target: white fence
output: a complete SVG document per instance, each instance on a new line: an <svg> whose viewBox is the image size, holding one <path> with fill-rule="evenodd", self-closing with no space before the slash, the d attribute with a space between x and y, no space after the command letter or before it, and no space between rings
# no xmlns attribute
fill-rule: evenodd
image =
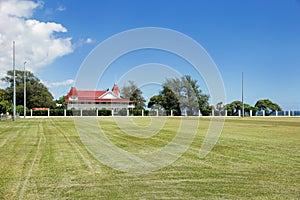
<svg viewBox="0 0 300 200"><path fill-rule="evenodd" d="M36 117L45 116L49 117L60 116L93 116L110 116L119 115L114 113L114 110L108 110L111 111L108 115L104 115L98 114L99 109L91 110L82 110L84 109L76 110L65 110L67 109L62 110L62 112L58 114L54 114L50 112L50 109L44 111L44 115L36 115L34 110L30 110L30 113L27 114L28 117ZM254 113L251 109L249 112L245 112L244 115L246 117L260 116L265 117L269 116L270 117L292 117L296 116L300 117L300 111L295 111L291 110L285 111L276 111L269 113L264 112L266 111L258 111ZM214 110L212 110L209 116L215 116L236 117L242 117L242 113L239 109L234 115L228 114L228 113L227 109L221 112ZM144 110L138 114L134 116L166 116L166 113L162 113L157 110L148 111L144 115ZM127 116L134 115L128 111L130 109L126 109L126 112L121 116ZM202 116L202 114L199 109L199 112L194 115L195 116ZM174 116L172 109L168 116ZM7 117L5 117L1 115L1 120L5 120ZM188 116L186 115L181 115L184 116ZM85 111L90 111L88 112Z"/></svg>
<svg viewBox="0 0 300 200"><path fill-rule="evenodd" d="M286 116L290 117L295 116L300 116L300 111L289 110L285 111L275 111L268 113L265 112L265 110L255 112L255 113L251 110L249 112L245 112L244 115L244 116L248 117L259 116L267 116L282 117ZM241 117L242 115L242 114L241 110L238 110L237 114L233 115L228 115L228 114L227 110L223 111L222 115L221 113L220 115L218 111L216 114L216 111L212 110L211 115L214 116L236 116Z"/></svg>

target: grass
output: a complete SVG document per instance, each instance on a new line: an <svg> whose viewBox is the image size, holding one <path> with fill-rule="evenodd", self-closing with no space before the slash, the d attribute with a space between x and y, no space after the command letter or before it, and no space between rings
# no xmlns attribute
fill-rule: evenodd
<svg viewBox="0 0 300 200"><path fill-rule="evenodd" d="M146 174L131 174L114 170L95 159L82 143L76 131L73 118L37 118L33 119L19 119L15 122L8 121L0 122L0 199L300 199L300 118L230 118L226 119L221 137L209 155L202 159L198 157L200 148L209 125L209 119L201 118L197 134L191 146L176 162L162 169ZM99 123L109 139L117 146L129 152L150 151L162 147L172 140L180 123L180 118L168 118L160 132L149 138L138 138L128 135L119 129L113 118L98 118ZM149 125L149 118L134 118L133 122L141 126ZM195 118L189 120L199 120Z"/></svg>

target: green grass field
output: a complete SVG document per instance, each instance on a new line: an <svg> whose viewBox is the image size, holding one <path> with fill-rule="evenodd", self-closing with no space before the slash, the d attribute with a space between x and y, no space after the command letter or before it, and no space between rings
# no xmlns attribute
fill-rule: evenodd
<svg viewBox="0 0 300 200"><path fill-rule="evenodd" d="M18 119L17 122L5 121L0 122L0 199L300 199L300 118L230 118L226 119L221 137L211 152L203 159L199 159L199 151L209 124L209 118L201 118L198 132L191 146L178 160L171 165L151 173L143 174L131 174L115 170L101 163L92 156L82 143L76 131L73 118L36 118L34 119ZM125 150L133 153L142 149L151 151L157 148L161 148L173 138L180 123L180 118L168 118L163 129L157 134L150 138L141 139L126 135L118 127L112 117L98 119L108 138L117 146ZM134 118L135 123L142 126L149 124L149 118ZM189 120L199 120L195 118Z"/></svg>

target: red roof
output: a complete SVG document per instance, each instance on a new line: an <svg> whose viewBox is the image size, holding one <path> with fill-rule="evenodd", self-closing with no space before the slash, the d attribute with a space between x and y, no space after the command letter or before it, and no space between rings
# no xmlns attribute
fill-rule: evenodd
<svg viewBox="0 0 300 200"><path fill-rule="evenodd" d="M78 96L77 91L75 87L71 87L71 88L68 95L71 96L77 96L77 94Z"/></svg>
<svg viewBox="0 0 300 200"><path fill-rule="evenodd" d="M32 108L32 110L36 111L43 110L49 110L49 108Z"/></svg>
<svg viewBox="0 0 300 200"><path fill-rule="evenodd" d="M92 100L86 99L80 99L76 100L70 100L66 102L76 102L80 103L78 102L87 103L91 102L96 103L106 103L104 102L109 103L117 102L122 103L120 102L125 103L130 103L133 101L126 99L95 99L91 101Z"/></svg>
<svg viewBox="0 0 300 200"><path fill-rule="evenodd" d="M127 99L120 98L120 91L117 85L115 84L112 90L112 91L117 97L118 98L108 99L104 99L98 98L105 94L109 92L108 90L94 90L96 91L90 90L78 90L74 87L71 88L69 92L66 96L66 102L79 102L86 103L90 102L94 103L107 102L119 102L128 103L133 102ZM74 99L70 99L71 96Z"/></svg>
<svg viewBox="0 0 300 200"><path fill-rule="evenodd" d="M114 84L113 88L112 89L113 94L114 92L119 98L120 96L120 90L117 84Z"/></svg>

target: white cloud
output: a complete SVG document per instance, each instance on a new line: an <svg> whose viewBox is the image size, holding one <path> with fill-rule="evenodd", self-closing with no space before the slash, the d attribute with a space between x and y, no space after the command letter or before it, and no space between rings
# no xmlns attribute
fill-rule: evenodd
<svg viewBox="0 0 300 200"><path fill-rule="evenodd" d="M85 39L79 39L75 44L74 42L73 48L75 49L81 47L86 44L90 44L96 42L91 38L87 38Z"/></svg>
<svg viewBox="0 0 300 200"><path fill-rule="evenodd" d="M71 79L69 79L59 82L50 82L52 83L47 82L43 82L47 87L52 88L57 87L66 86L74 84L75 81Z"/></svg>
<svg viewBox="0 0 300 200"><path fill-rule="evenodd" d="M36 8L44 6L42 5L44 4L40 1L38 2L19 0L3 0L1 1L0 2L0 11L2 15L12 16L19 17L23 17L27 18L32 16L32 11Z"/></svg>
<svg viewBox="0 0 300 200"><path fill-rule="evenodd" d="M62 5L61 5L55 9L57 10L55 11L60 11L61 12L66 10L66 7Z"/></svg>
<svg viewBox="0 0 300 200"><path fill-rule="evenodd" d="M89 44L94 42L91 38L87 38L85 41L85 43Z"/></svg>
<svg viewBox="0 0 300 200"><path fill-rule="evenodd" d="M28 19L32 16L34 9L40 8L44 5L40 1L36 2L28 0L29 1L19 0L0 0L0 78L9 70L12 68L12 42L15 41L16 59L16 69L22 69L24 60L28 61L28 70L35 72L40 68L50 64L56 59L72 52L73 52L71 37L64 38L56 36L55 33L64 33L68 30L60 24L53 22L42 22L35 19Z"/></svg>

